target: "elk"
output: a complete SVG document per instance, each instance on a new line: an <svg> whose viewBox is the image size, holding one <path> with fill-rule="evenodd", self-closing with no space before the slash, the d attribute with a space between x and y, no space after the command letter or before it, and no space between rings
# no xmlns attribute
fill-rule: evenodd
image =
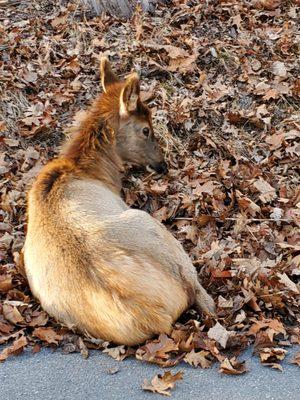
<svg viewBox="0 0 300 400"><path fill-rule="evenodd" d="M138 74L134 73L121 82L114 74L107 59L103 58L101 62L101 78L103 92L91 105L71 129L71 134L57 158L45 165L37 177L28 194L28 227L23 253L26 274L33 294L49 314L68 327L95 337L118 344L135 345L143 342L156 334L169 333L173 324L184 311L193 304L204 312L214 314L216 309L213 300L199 282L195 268L181 245L163 225L144 211L129 208L121 198L121 176L124 161L151 166L160 173L166 172L166 163L154 135L150 110L141 100Z"/></svg>

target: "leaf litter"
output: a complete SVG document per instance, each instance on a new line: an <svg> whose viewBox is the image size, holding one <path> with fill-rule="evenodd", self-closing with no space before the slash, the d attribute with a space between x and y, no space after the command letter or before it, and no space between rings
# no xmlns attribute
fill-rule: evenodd
<svg viewBox="0 0 300 400"><path fill-rule="evenodd" d="M180 371L173 375L171 371L167 371L162 375L159 374L154 376L154 377L149 384L146 378L143 385L142 384L142 389L146 391L150 391L154 393L158 393L164 395L169 396L171 395L170 390L174 388L177 381L183 379L183 373L184 372Z"/></svg>
<svg viewBox="0 0 300 400"><path fill-rule="evenodd" d="M171 6L158 5L153 16L136 11L131 21L125 21L106 15L96 17L77 1L43 1L5 2L0 11L0 175L0 262L0 344L8 345L0 352L0 362L20 353L26 346L38 352L42 346L61 347L64 353L79 352L86 358L90 349L99 349L120 360L129 356L166 367L185 362L196 368L208 368L214 361L220 364L220 373L239 374L246 372L245 364L236 358L250 344L264 364L274 368L281 368L280 362L287 352L281 346L300 345L300 284L299 232L300 220L300 195L298 170L300 126L299 111L300 89L297 32L299 2L241 1L173 1ZM100 54L110 57L117 72L123 77L135 68L141 74L143 95L153 111L156 135L160 138L169 166L169 175L161 176L131 167L123 178L123 195L128 205L145 210L162 222L183 245L197 269L201 282L214 297L218 308L218 321L200 315L192 308L181 317L169 335L161 335L136 348L117 347L97 339L80 336L59 324L44 312L29 290L24 273L21 250L26 232L26 191L41 167L58 152L67 125L71 123L74 114L85 108L100 90L98 65ZM168 373L145 386L168 393L174 382ZM299 353L291 362L299 366Z"/></svg>

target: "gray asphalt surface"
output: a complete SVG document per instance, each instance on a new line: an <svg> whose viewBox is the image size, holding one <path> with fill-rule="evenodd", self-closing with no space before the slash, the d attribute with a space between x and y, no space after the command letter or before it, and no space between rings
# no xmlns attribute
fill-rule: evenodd
<svg viewBox="0 0 300 400"><path fill-rule="evenodd" d="M7 400L107 400L119 400L128 399L132 400L163 399L161 395L143 391L141 386L145 378L149 380L157 373L164 372L158 366L142 363L134 359L127 359L122 362L118 362L106 355L96 351L92 352L89 358L85 360L78 354L63 355L59 350L55 352L46 349L33 355L27 351L22 355L8 359L5 363L0 364L0 400ZM178 382L172 393L172 399L223 400L300 400L300 380L299 367L287 363L294 352L299 351L299 348L289 349L287 360L282 363L285 372L280 372L261 365L257 357L252 357L250 351L246 352L240 359L246 359L250 372L240 376L228 376L219 374L217 367L206 370L190 367L185 364L173 368L172 372L183 370L184 374L183 380ZM119 371L115 374L109 373L109 369L118 367Z"/></svg>

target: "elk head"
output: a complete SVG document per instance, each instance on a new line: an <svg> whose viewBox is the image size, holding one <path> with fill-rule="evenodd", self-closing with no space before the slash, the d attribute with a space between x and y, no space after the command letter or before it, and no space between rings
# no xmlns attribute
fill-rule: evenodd
<svg viewBox="0 0 300 400"><path fill-rule="evenodd" d="M136 73L129 75L124 81L120 81L117 76L113 73L107 58L102 58L100 67L101 71L101 81L104 92L101 99L103 107L107 112L102 113L106 115L106 122L115 130L117 151L122 160L144 166L149 165L159 173L163 173L167 172L167 166L164 160L163 154L156 139L154 134L150 109L141 101L139 78Z"/></svg>

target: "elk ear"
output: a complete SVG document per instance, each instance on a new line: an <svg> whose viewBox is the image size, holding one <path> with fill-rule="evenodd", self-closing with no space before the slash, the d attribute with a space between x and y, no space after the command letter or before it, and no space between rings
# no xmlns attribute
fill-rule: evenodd
<svg viewBox="0 0 300 400"><path fill-rule="evenodd" d="M107 58L106 57L102 57L100 61L100 72L101 82L104 92L108 92L107 91L108 86L113 84L119 82L119 81L118 77L114 74L112 70L109 62Z"/></svg>
<svg viewBox="0 0 300 400"><path fill-rule="evenodd" d="M135 111L137 109L137 105L139 98L140 91L139 78L137 74L138 73L134 73L130 75L129 75L126 80L120 96L120 114L121 116L125 116L129 114L129 112Z"/></svg>

